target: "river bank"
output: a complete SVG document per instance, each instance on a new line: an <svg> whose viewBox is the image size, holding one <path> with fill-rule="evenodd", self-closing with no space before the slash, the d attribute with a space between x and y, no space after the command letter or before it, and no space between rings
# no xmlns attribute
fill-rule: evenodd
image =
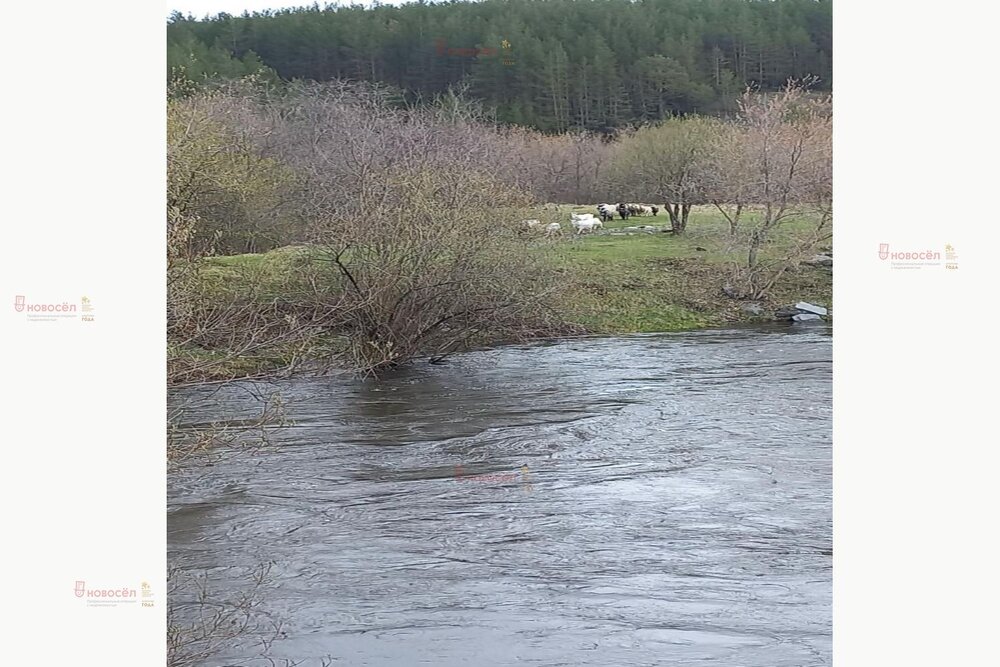
<svg viewBox="0 0 1000 667"><path fill-rule="evenodd" d="M535 249L554 269L567 286L560 300L560 316L567 324L567 332L602 335L680 331L773 320L775 309L801 300L832 307L832 267L800 266L786 273L766 298L752 302L731 299L723 292L731 278L733 263L745 262L745 254L724 218L710 207L695 207L683 235L626 231L642 224L669 228L666 214L607 222L601 234L576 236L567 232L557 238L540 238ZM317 276L308 269L316 260L308 246L291 246L264 253L206 258L199 267L199 284L206 300L242 292L262 301L294 298ZM307 344L278 342L255 350L253 354L235 354L230 350L177 345L170 350L171 357L205 368L193 380L217 380L263 374L331 356L341 343L335 334L314 334ZM810 228L809 220L792 221L775 231L764 257L785 257ZM553 220L567 220L569 212L594 212L594 206L565 206L540 214Z"/></svg>

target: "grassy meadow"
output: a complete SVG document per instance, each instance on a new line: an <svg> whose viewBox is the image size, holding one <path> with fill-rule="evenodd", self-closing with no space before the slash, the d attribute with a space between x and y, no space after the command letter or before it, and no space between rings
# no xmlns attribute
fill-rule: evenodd
<svg viewBox="0 0 1000 667"><path fill-rule="evenodd" d="M642 225L670 226L666 213L605 223L603 234L572 235L568 221L570 212L594 212L596 207L562 205L558 211L546 210L537 217L563 222L563 235L553 238L540 237L533 247L565 280L560 316L567 322L593 334L627 334L702 328L734 323L772 320L776 307L802 300L830 307L832 298L832 269L804 266L786 274L765 301L756 302L761 312L756 315L745 308L746 304L723 295L732 263L745 261L745 253L730 235L727 221L711 207L693 208L684 235L659 232L612 235L609 231ZM307 246L288 246L265 253L210 257L200 261L198 287L208 300L234 298L292 303L326 274L317 252ZM335 351L340 342L334 334L316 336L308 345L272 346L252 357L227 355L224 350L215 351L199 348L173 350L201 363L210 361L217 376L253 375ZM777 229L764 255L780 258L808 228L809 220L790 221Z"/></svg>
<svg viewBox="0 0 1000 667"><path fill-rule="evenodd" d="M692 208L685 234L676 236L669 233L637 233L630 236L611 234L571 236L551 244L551 257L581 284L567 308L568 317L595 333L629 333L666 331L722 325L733 322L773 319L773 309L785 304L803 300L830 306L832 299L832 271L828 268L804 267L789 273L777 284L768 300L759 302L763 312L758 317L742 309L743 303L726 297L723 292L732 262L745 262L745 253L730 235L727 221L712 206ZM776 229L764 257L781 257L811 225L809 220L790 221ZM604 232L642 225L669 226L668 216L661 210L657 217L644 216L604 223ZM570 212L595 212L596 206L563 206L558 214L566 219ZM753 221L753 212L745 215L744 225Z"/></svg>

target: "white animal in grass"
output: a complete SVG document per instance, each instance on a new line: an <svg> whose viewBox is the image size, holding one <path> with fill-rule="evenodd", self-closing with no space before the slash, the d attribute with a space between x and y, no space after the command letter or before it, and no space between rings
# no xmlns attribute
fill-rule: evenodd
<svg viewBox="0 0 1000 667"><path fill-rule="evenodd" d="M578 235L594 231L594 230L603 228L602 222L595 218L591 217L589 218L573 220L572 225Z"/></svg>
<svg viewBox="0 0 1000 667"><path fill-rule="evenodd" d="M549 223L545 228L545 236L553 236L562 233L562 229L561 224L557 222Z"/></svg>
<svg viewBox="0 0 1000 667"><path fill-rule="evenodd" d="M595 223L599 222L593 214L589 213L577 214L579 213L571 213L571 225L578 235L584 231L590 231Z"/></svg>
<svg viewBox="0 0 1000 667"><path fill-rule="evenodd" d="M601 221L591 213L578 214L574 213L571 216L571 225L575 228L577 228L577 223L588 223L599 222Z"/></svg>
<svg viewBox="0 0 1000 667"><path fill-rule="evenodd" d="M534 229L542 224L541 220L535 219L531 219L529 220L523 220L521 223L522 227L529 230Z"/></svg>

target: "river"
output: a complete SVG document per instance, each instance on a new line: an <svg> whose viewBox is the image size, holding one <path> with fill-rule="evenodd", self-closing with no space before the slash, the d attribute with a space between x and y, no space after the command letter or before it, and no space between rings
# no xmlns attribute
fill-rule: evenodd
<svg viewBox="0 0 1000 667"><path fill-rule="evenodd" d="M250 569L270 561L255 618L282 623L268 656L329 665L690 665L800 667L831 663L832 485L832 331L828 326L780 326L572 340L465 353L442 365L414 364L378 381L306 376L276 383L293 424L272 431L270 446L188 465L170 476L168 502L170 566L208 583L218 596L236 595ZM258 399L239 385L174 392L170 403L184 406L186 427L245 419L261 409ZM262 665L253 636L222 643L201 665ZM178 618L195 617L190 584L174 595Z"/></svg>

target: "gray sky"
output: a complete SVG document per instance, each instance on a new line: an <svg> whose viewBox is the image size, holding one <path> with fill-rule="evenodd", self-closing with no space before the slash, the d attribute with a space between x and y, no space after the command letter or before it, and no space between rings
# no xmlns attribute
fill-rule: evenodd
<svg viewBox="0 0 1000 667"><path fill-rule="evenodd" d="M235 15L241 14L245 11L261 11L267 9L278 9L290 7L310 6L313 2L306 0L167 0L167 15L176 10L186 15L191 14L199 18L224 12ZM372 5L374 0L341 0L339 4L349 5L353 4ZM382 0L382 4L400 5L407 0ZM328 2L320 1L318 5L323 6Z"/></svg>

